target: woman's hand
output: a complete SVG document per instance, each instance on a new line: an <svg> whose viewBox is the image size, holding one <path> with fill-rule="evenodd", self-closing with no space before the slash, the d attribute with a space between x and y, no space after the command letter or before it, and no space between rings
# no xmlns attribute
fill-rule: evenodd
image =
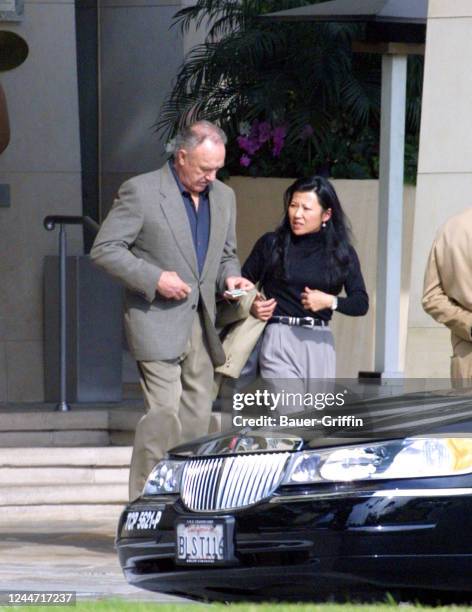
<svg viewBox="0 0 472 612"><path fill-rule="evenodd" d="M324 309L331 308L333 304L334 296L315 289L311 289L307 287L305 287L304 291L301 295L301 302L303 306L306 310L311 310L312 312L316 312Z"/></svg>
<svg viewBox="0 0 472 612"><path fill-rule="evenodd" d="M259 320L266 321L271 318L272 315L277 304L276 300L273 298L266 300L258 293L251 306L250 313Z"/></svg>

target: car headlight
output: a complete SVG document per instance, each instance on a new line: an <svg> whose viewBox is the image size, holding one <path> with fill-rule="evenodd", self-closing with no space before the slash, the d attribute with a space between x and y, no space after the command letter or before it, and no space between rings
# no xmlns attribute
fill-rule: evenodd
<svg viewBox="0 0 472 612"><path fill-rule="evenodd" d="M180 489L180 481L183 468L185 461L167 460L166 459L159 462L151 472L147 480L143 490L143 495L155 495L179 493Z"/></svg>
<svg viewBox="0 0 472 612"><path fill-rule="evenodd" d="M281 484L294 484L388 479L429 477L464 474L472 471L472 438L418 437L376 443L341 447L296 453Z"/></svg>

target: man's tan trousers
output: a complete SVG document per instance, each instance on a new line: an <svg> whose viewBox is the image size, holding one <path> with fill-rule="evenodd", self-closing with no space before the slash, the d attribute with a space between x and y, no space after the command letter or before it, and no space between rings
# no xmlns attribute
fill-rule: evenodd
<svg viewBox="0 0 472 612"><path fill-rule="evenodd" d="M157 462L165 455L166 451L177 445L208 433L212 405L213 365L208 351L200 314L194 318L191 335L186 351L180 358L170 361L142 361L137 363L140 373L140 381L144 396L146 412L137 425L130 469L129 491L131 501L140 495L149 474Z"/></svg>
<svg viewBox="0 0 472 612"><path fill-rule="evenodd" d="M461 387L466 383L469 387L472 383L472 343L464 340L453 333L451 333L451 340L453 352L451 359L451 376L453 387Z"/></svg>

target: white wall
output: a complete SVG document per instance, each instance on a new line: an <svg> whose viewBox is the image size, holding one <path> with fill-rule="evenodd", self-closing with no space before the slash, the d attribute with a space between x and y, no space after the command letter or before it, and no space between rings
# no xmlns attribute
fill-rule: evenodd
<svg viewBox="0 0 472 612"><path fill-rule="evenodd" d="M344 209L351 222L354 236L354 245L359 257L370 300L370 308L366 317L349 317L335 312L332 327L335 338L337 358L337 376L343 378L357 378L358 371L372 371L374 366L375 318L375 303L377 260L377 236L378 180L332 180ZM238 212L237 222L238 240L238 251L241 261L245 260L255 242L263 233L273 230L280 222L283 210L282 197L284 191L292 181L291 179L256 179L245 177L234 177L228 183L236 191ZM406 341L412 236L415 191L414 187L406 186L404 193L403 240L401 315L402 338L401 345L404 349ZM403 362L405 358L403 349L401 356Z"/></svg>
<svg viewBox="0 0 472 612"><path fill-rule="evenodd" d="M34 401L43 397L42 335L42 268L44 256L57 253L57 232L46 232L41 224L46 214L81 214L81 191L74 6L73 0L52 1L34 0L25 3L24 20L19 24L0 22L0 29L14 31L24 38L29 46L30 54L23 65L12 71L2 74L1 78L8 100L11 128L11 142L0 160L0 183L11 185L11 207L0 210L0 401ZM69 232L70 253L82 252L81 231L74 229Z"/></svg>
<svg viewBox="0 0 472 612"><path fill-rule="evenodd" d="M435 234L446 219L472 204L472 81L469 76L472 51L472 3L468 0L430 0L427 34L418 178L413 242L415 246L413 255L406 370L406 375L410 377L448 378L451 349L448 330L436 323L422 310L421 303L423 278L426 261Z"/></svg>

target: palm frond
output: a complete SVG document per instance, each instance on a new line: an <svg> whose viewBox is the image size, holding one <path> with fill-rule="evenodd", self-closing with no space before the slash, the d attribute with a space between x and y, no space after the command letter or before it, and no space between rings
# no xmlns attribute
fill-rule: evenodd
<svg viewBox="0 0 472 612"><path fill-rule="evenodd" d="M323 0L197 0L194 6L186 7L176 13L173 26L185 32L192 26L206 30L205 42L195 47L185 59L161 108L156 127L164 136L171 136L179 126L199 117L218 122L234 139L241 121L267 121L273 126L286 125L286 145L307 151L316 156L318 166L337 164L337 172L344 172L343 168L356 168L356 176L374 174L380 110L380 62L377 56L352 54L352 40L362 34L362 26L350 24L314 23L281 23L259 18L261 14L312 3ZM420 123L423 64L421 58L409 58L408 74L407 131L416 143ZM297 159L286 158L282 164L287 172L293 172L299 167ZM308 140L303 134L308 124L315 132ZM241 150L236 146L233 153L238 161Z"/></svg>

